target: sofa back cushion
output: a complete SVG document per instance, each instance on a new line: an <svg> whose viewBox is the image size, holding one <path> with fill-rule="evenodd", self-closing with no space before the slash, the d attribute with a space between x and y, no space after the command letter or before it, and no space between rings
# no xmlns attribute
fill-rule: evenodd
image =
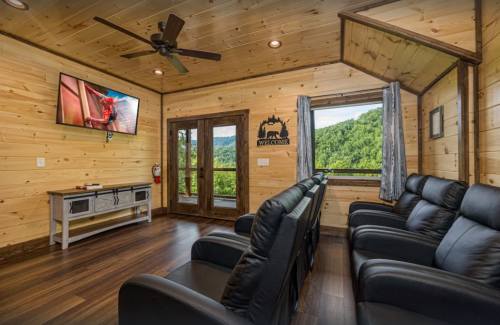
<svg viewBox="0 0 500 325"><path fill-rule="evenodd" d="M320 189L319 185L315 185L310 190L306 192L305 197L307 197L311 199L311 208L308 219L308 227L312 227L312 219L313 219L317 204L319 203L319 199Z"/></svg>
<svg viewBox="0 0 500 325"><path fill-rule="evenodd" d="M434 260L434 266L440 269L465 276L482 281L493 286L500 287L500 188L482 184L474 184L466 194L460 209L460 216L443 239L436 252Z"/></svg>
<svg viewBox="0 0 500 325"><path fill-rule="evenodd" d="M311 179L306 179L304 180L303 180L294 185L295 186L301 189L303 195L315 185L314 181Z"/></svg>
<svg viewBox="0 0 500 325"><path fill-rule="evenodd" d="M422 199L415 207L411 213L404 228L409 231L422 234L441 241L450 228L457 217L459 208L468 186L465 182L429 177L422 192Z"/></svg>
<svg viewBox="0 0 500 325"><path fill-rule="evenodd" d="M405 190L400 197L396 203L393 208L393 212L402 216L407 217L409 216L415 207L422 199L422 192L425 185L429 177L428 175L411 174L407 179L405 186Z"/></svg>
<svg viewBox="0 0 500 325"><path fill-rule="evenodd" d="M256 215L256 219L264 219L254 224L251 237L251 244L242 255L238 263L234 269L226 285L221 301L227 308L257 324L267 324L272 317L280 300L290 300L290 297L285 297L290 291L284 289L286 285L289 290L292 269L306 231L308 219L311 207L311 199L301 195L302 199L292 211L283 213L279 216L274 213L263 213L268 211L267 207L264 211L259 210ZM263 244L264 239L256 235L258 233L267 233L266 244ZM279 222L265 222L269 218L274 218Z"/></svg>

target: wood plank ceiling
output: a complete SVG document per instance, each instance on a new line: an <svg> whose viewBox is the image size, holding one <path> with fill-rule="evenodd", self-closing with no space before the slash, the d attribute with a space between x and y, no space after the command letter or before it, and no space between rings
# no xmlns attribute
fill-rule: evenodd
<svg viewBox="0 0 500 325"><path fill-rule="evenodd" d="M342 61L367 73L387 81L399 81L403 88L418 95L429 85L457 62L457 57L446 54L437 50L385 32L381 29L372 28L346 19L344 31ZM476 52L476 38L475 5L474 0L403 0L357 12L359 16L364 16L429 37L471 52Z"/></svg>
<svg viewBox="0 0 500 325"><path fill-rule="evenodd" d="M378 30L350 21L345 21L345 34L342 61L361 70L387 81L399 81L402 88L416 94L421 93L427 86L456 62L457 58L430 48Z"/></svg>
<svg viewBox="0 0 500 325"><path fill-rule="evenodd" d="M0 33L20 39L110 73L153 90L164 93L224 82L301 67L336 61L340 59L340 23L337 13L375 3L379 0L157 0L24 0L31 8L27 11L16 10L0 2ZM166 20L171 12L187 21L178 39L179 47L222 53L222 61L218 62L183 57L179 58L191 72L182 75L172 68L164 57L156 55L128 60L120 57L120 55L149 49L147 45L94 21L93 17L98 15L147 38L157 31L157 23ZM282 41L284 45L278 49L272 49L267 46L268 42L275 39ZM162 78L152 74L152 69L161 69L166 73Z"/></svg>

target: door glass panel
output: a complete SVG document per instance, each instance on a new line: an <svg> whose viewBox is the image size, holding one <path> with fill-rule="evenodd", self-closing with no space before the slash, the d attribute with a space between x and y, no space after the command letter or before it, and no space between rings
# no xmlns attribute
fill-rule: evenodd
<svg viewBox="0 0 500 325"><path fill-rule="evenodd" d="M188 129L186 130L178 130L178 192L178 202L188 204L198 204L198 188L197 165L197 129Z"/></svg>
<svg viewBox="0 0 500 325"><path fill-rule="evenodd" d="M229 125L231 126L213 127L213 194L214 192L213 203L214 206L230 208L236 208L236 125Z"/></svg>
<svg viewBox="0 0 500 325"><path fill-rule="evenodd" d="M191 204L197 204L198 202L197 171L189 171L179 170L179 177L178 181L179 187L178 203Z"/></svg>
<svg viewBox="0 0 500 325"><path fill-rule="evenodd" d="M213 128L213 168L236 168L236 128L235 124L230 126L216 127Z"/></svg>
<svg viewBox="0 0 500 325"><path fill-rule="evenodd" d="M236 171L214 171L213 176L214 174L214 199L214 206L230 208L236 208Z"/></svg>

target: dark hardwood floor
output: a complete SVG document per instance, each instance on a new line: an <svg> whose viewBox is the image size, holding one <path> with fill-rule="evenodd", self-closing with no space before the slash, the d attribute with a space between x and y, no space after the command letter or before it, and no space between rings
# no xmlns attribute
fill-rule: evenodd
<svg viewBox="0 0 500 325"><path fill-rule="evenodd" d="M189 260L191 245L198 238L213 231L232 231L233 223L228 221L179 216L155 217L152 224L146 223L128 226L104 233L70 245L68 250L61 250L59 245L44 248L16 256L0 261L0 324L85 324L89 325L102 324L117 324L118 292L121 284L134 275L144 273L157 275L163 277ZM316 255L315 268L307 279L293 324L321 325L326 324L355 324L354 313L354 304L350 276L347 243L343 238L322 236Z"/></svg>

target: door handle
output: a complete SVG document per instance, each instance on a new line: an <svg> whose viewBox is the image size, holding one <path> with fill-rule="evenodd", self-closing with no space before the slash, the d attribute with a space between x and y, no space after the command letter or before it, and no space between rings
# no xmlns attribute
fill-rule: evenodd
<svg viewBox="0 0 500 325"><path fill-rule="evenodd" d="M200 168L200 173L199 178L203 178L204 176L203 172L203 168Z"/></svg>

